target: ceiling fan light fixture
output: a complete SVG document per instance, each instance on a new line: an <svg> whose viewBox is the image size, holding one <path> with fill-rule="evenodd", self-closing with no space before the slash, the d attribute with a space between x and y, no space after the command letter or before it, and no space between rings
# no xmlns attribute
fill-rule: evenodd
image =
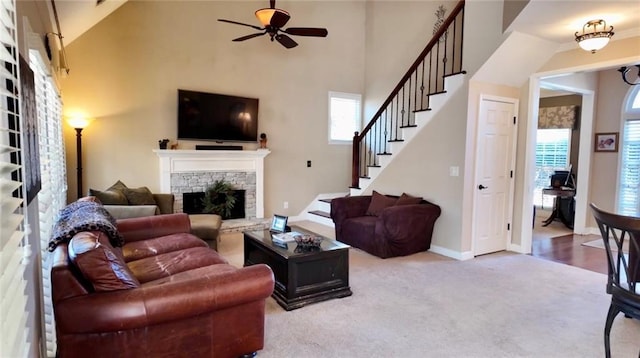
<svg viewBox="0 0 640 358"><path fill-rule="evenodd" d="M593 53L605 47L608 43L610 39L614 34L613 30L613 26L609 26L609 30L606 30L606 22L601 19L597 20L592 20L587 22L583 27L582 34L575 32L575 39L579 46L586 51ZM590 27L593 28L591 32L587 32ZM599 25L603 26L599 31L598 28Z"/></svg>
<svg viewBox="0 0 640 358"><path fill-rule="evenodd" d="M264 27L270 26L273 18L277 14L287 15L285 16L289 18L289 13L283 10L274 8L263 8L263 9L256 10L255 15L263 26Z"/></svg>

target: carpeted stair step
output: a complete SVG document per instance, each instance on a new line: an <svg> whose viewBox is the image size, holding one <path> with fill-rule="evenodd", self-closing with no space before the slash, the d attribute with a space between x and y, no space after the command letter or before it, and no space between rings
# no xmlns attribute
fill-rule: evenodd
<svg viewBox="0 0 640 358"><path fill-rule="evenodd" d="M314 211L309 211L310 214L316 215L327 218L331 218L330 214L328 212L317 210L312 210Z"/></svg>

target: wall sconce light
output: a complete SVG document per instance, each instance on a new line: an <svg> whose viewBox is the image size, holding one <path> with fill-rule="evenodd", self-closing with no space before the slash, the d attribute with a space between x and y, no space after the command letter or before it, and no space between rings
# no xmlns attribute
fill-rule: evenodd
<svg viewBox="0 0 640 358"><path fill-rule="evenodd" d="M606 46L611 38L614 34L612 25L607 32L606 27L606 22L601 19L598 20L592 20L587 22L583 27L583 31L580 36L577 31L575 34L575 39L581 48L592 53L592 54ZM597 26L603 26L599 32ZM587 32L590 27L593 28L591 32Z"/></svg>
<svg viewBox="0 0 640 358"><path fill-rule="evenodd" d="M639 85L640 83L640 65L634 65L637 69L636 79L635 82L631 82L627 77L628 74L632 67L628 67L624 66L617 70L621 72L622 78L624 82L630 85Z"/></svg>
<svg viewBox="0 0 640 358"><path fill-rule="evenodd" d="M85 128L94 120L81 115L74 115L76 116L67 117L66 121L69 125L75 129L76 133L76 140L77 162L77 197L80 198L83 196L82 167L82 148L81 131Z"/></svg>

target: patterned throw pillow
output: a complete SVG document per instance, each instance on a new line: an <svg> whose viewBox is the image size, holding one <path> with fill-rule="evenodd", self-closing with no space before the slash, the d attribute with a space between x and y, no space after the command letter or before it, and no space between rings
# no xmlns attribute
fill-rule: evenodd
<svg viewBox="0 0 640 358"><path fill-rule="evenodd" d="M366 213L366 215L373 216L379 216L380 214L385 208L393 206L396 203L397 199L395 198L388 197L373 190L371 201Z"/></svg>
<svg viewBox="0 0 640 358"><path fill-rule="evenodd" d="M156 205L156 203L152 193L147 187L141 187L139 188L125 188L123 191L125 195L129 205Z"/></svg>

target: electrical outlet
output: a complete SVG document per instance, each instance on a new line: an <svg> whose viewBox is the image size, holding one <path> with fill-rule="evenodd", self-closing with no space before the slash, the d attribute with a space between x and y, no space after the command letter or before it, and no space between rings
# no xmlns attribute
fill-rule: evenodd
<svg viewBox="0 0 640 358"><path fill-rule="evenodd" d="M283 204L283 208L286 209L288 209L289 205L289 204L286 200Z"/></svg>
<svg viewBox="0 0 640 358"><path fill-rule="evenodd" d="M457 166L451 166L450 169L450 176L455 177L459 176L459 167Z"/></svg>
<svg viewBox="0 0 640 358"><path fill-rule="evenodd" d="M312 165L311 164L311 160L307 160L307 167L311 167Z"/></svg>

